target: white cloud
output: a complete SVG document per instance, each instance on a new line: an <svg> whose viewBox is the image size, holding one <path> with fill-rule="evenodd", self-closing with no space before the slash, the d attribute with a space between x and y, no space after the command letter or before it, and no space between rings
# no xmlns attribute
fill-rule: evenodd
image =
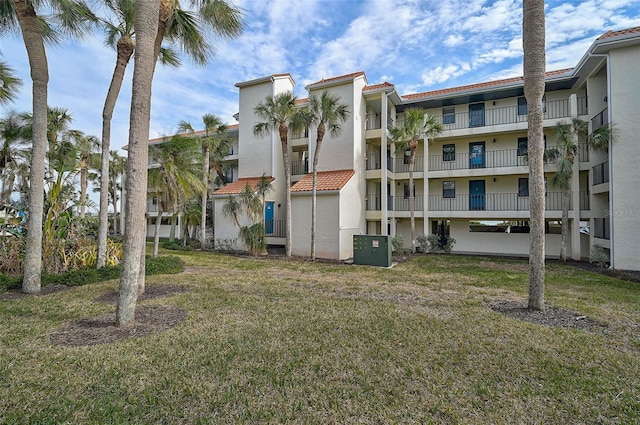
<svg viewBox="0 0 640 425"><path fill-rule="evenodd" d="M444 41L444 45L448 47L454 47L462 44L465 42L465 38L460 34L451 34L447 36L447 37Z"/></svg>

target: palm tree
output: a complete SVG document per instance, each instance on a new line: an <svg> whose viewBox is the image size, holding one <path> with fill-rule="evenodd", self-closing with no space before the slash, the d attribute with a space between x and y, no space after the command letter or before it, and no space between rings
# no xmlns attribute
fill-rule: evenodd
<svg viewBox="0 0 640 425"><path fill-rule="evenodd" d="M126 229L123 246L124 251L116 315L116 326L131 326L135 319L135 308L137 300L138 290L144 288L144 259L146 224L145 216L147 192L147 177L148 147L151 101L151 85L155 63L154 42L158 23L159 3L154 1L135 0L135 9L134 20L136 31L136 45L131 107L130 115L129 150L126 185L128 195L125 204L126 221L125 225Z"/></svg>
<svg viewBox="0 0 640 425"><path fill-rule="evenodd" d="M19 162L23 162L26 158L22 148L25 142L24 135L25 126L21 116L11 110L4 118L0 120L0 172L2 175L2 189L0 192L0 205L5 205L9 202L16 176L15 171Z"/></svg>
<svg viewBox="0 0 640 425"><path fill-rule="evenodd" d="M125 75L126 68L134 52L135 47L134 40L134 0L103 0L109 11L109 17L115 17L117 22L113 22L107 18L99 18L99 22L104 29L106 34L105 44L116 48L116 63L103 108L102 119L102 141L100 175L100 195L97 268L104 267L106 260L108 226L109 162L111 123L115 107ZM175 66L179 66L180 62L174 52L170 49L161 49L159 60L162 64Z"/></svg>
<svg viewBox="0 0 640 425"><path fill-rule="evenodd" d="M411 253L415 252L415 204L414 181L413 174L414 172L416 152L421 138L427 143L431 142L442 129L441 125L436 120L434 116L428 115L424 109L408 108L404 114L404 122L402 127L395 127L391 129L392 138L396 145L396 151L403 152L408 149L410 152L408 168L409 174L409 201L411 232Z"/></svg>
<svg viewBox="0 0 640 425"><path fill-rule="evenodd" d="M22 81L14 75L13 71L6 62L0 61L0 104L10 102L14 99L17 92L19 88L22 84Z"/></svg>
<svg viewBox="0 0 640 425"><path fill-rule="evenodd" d="M204 125L204 135L198 137L202 147L203 161L202 179L204 188L201 195L201 203L202 207L200 225L201 243L204 248L206 235L207 202L209 186L209 178L211 170L211 159L213 158L216 164L216 168L221 169L221 153L225 156L229 153L232 147L232 142L227 136L227 126L223 123L222 119L212 114L205 114L202 118ZM186 121L181 121L178 127L179 131L191 134L196 132L190 123ZM210 152L214 153L213 157Z"/></svg>
<svg viewBox="0 0 640 425"><path fill-rule="evenodd" d="M122 174L126 171L127 163L126 158L120 156L117 151L110 151L109 170L109 193L113 207L113 231L114 235L118 233L118 227L117 223L118 219L118 211L117 204L119 197L118 193L121 189L121 185L118 180Z"/></svg>
<svg viewBox="0 0 640 425"><path fill-rule="evenodd" d="M78 171L80 178L80 200L79 198L80 209L79 218L85 218L86 207L87 203L87 191L89 175L89 169L96 168L99 164L100 158L97 152L100 145L99 140L94 136L87 136L83 133L79 131L71 131L68 135L73 143L76 155Z"/></svg>
<svg viewBox="0 0 640 425"><path fill-rule="evenodd" d="M55 20L61 24L60 29L78 36L87 30L87 23L91 20L92 14L84 2L80 0L45 0L36 2L32 0L15 0L11 2L3 1L0 10L0 30L8 31L19 25L29 60L32 82L33 143L31 153L31 164L29 194L29 218L24 261L24 275L22 289L25 293L40 293L42 262L41 256L42 246L42 223L44 195L44 162L46 149L48 80L48 64L44 44L45 40L54 41L59 32L38 14L36 9L44 10L61 19Z"/></svg>
<svg viewBox="0 0 640 425"><path fill-rule="evenodd" d="M308 120L310 125L315 125L317 128L317 135L312 167L312 207L311 230L311 259L315 261L315 244L317 202L317 167L321 146L327 129L332 137L336 137L340 135L342 131L342 124L349 116L348 104L340 103L340 97L329 94L328 91L323 91L320 98L312 95L309 100L308 112L309 114Z"/></svg>
<svg viewBox="0 0 640 425"><path fill-rule="evenodd" d="M285 237L286 255L291 257L291 175L290 162L288 148L288 136L289 130L296 131L303 129L306 123L305 113L296 107L297 98L290 90L273 96L267 96L264 102L260 102L254 109L255 115L264 121L255 124L253 129L255 135L259 137L269 134L273 131L277 131L281 142L284 170L285 174L286 208L286 224Z"/></svg>
<svg viewBox="0 0 640 425"><path fill-rule="evenodd" d="M545 88L545 25L544 0L528 0L523 2L523 8L524 92L528 107L528 145L530 212L530 243L529 266L529 293L528 308L535 310L544 310L545 239L545 197L543 159L544 146L543 137L543 121L542 100Z"/></svg>
<svg viewBox="0 0 640 425"><path fill-rule="evenodd" d="M569 228L568 223L568 215L571 197L572 178L574 169L574 161L575 157L578 153L578 146L576 138L580 135L586 133L587 127L587 123L575 117L570 124L560 123L556 124L556 136L559 144L555 150L549 150L545 153L551 152L553 156L557 156L557 171L552 180L552 184L563 191L562 200L561 248L559 257L561 261L566 261L567 257L567 249Z"/></svg>
<svg viewBox="0 0 640 425"><path fill-rule="evenodd" d="M150 147L150 155L159 166L149 169L149 191L158 197L158 216L156 220L153 255L157 258L158 252L160 223L163 213L172 210L173 215L186 206L187 202L197 193L201 193L203 184L201 178L200 147L197 139L178 135L173 137L167 142Z"/></svg>

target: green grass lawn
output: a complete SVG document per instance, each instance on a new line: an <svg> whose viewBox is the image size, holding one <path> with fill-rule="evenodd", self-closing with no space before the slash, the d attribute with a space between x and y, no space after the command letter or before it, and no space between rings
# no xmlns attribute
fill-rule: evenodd
<svg viewBox="0 0 640 425"><path fill-rule="evenodd" d="M83 286L45 296L0 301L0 423L80 424L336 423L434 423L567 424L584 423L627 424L640 423L640 286L557 264L547 266L547 303L579 312L604 324L600 332L552 328L518 321L491 310L486 303L499 299L526 299L528 279L526 261L452 256L424 256L388 269L277 259L249 259L209 253L194 252L178 254L188 265L184 274L147 276L147 285L169 283L189 286L189 291L140 303L176 306L188 312L186 321L161 333L106 345L67 347L49 345L47 336L73 319L115 312L115 306L93 301L96 297L117 289L117 280Z"/></svg>

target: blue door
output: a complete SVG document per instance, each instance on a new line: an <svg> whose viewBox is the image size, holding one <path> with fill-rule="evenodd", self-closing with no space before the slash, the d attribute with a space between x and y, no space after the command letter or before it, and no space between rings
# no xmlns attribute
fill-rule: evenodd
<svg viewBox="0 0 640 425"><path fill-rule="evenodd" d="M485 180L471 180L469 183L469 210L485 210Z"/></svg>
<svg viewBox="0 0 640 425"><path fill-rule="evenodd" d="M479 127L485 125L485 107L484 103L476 103L474 104L469 104L469 127Z"/></svg>
<svg viewBox="0 0 640 425"><path fill-rule="evenodd" d="M274 202L266 202L265 209L265 225L266 233L267 235L272 234L273 234L274 226Z"/></svg>
<svg viewBox="0 0 640 425"><path fill-rule="evenodd" d="M473 169L476 168L485 168L485 142L474 142L469 144L469 168Z"/></svg>

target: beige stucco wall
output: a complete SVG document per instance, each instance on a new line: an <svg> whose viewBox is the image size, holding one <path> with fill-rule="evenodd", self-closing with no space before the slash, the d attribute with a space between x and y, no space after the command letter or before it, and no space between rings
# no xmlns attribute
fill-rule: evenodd
<svg viewBox="0 0 640 425"><path fill-rule="evenodd" d="M317 198L316 239L316 258L339 259L339 221L340 217L339 206L339 193L333 192L328 194L320 192ZM297 194L292 197L292 209L294 213L292 219L292 255L307 257L311 255L311 194Z"/></svg>
<svg viewBox="0 0 640 425"><path fill-rule="evenodd" d="M483 253L501 255L507 255L528 256L529 252L529 234L523 233L501 233L469 232L469 220L451 220L451 225L450 234L456 241L452 251L456 252L477 253ZM559 256L561 235L557 234L547 234L545 237L545 248L546 256L551 257L555 257ZM570 239L568 245L570 251L571 244Z"/></svg>
<svg viewBox="0 0 640 425"><path fill-rule="evenodd" d="M616 139L610 147L611 167L611 195L612 209L607 211L613 226L611 237L615 268L624 269L640 270L640 196L638 196L638 182L640 182L640 168L637 163L640 156L640 119L638 111L638 101L640 97L640 45L610 51L611 88L610 99L611 121L616 132Z"/></svg>

